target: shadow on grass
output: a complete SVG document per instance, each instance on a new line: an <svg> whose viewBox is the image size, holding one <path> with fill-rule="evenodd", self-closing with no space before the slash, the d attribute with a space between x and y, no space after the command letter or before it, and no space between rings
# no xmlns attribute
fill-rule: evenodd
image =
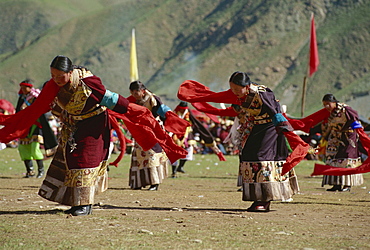
<svg viewBox="0 0 370 250"><path fill-rule="evenodd" d="M352 204L344 203L326 202L282 202L278 203L281 204L302 205L331 205L335 206L352 207L359 207L364 205L362 204ZM355 202L366 202L364 201L352 201Z"/></svg>
<svg viewBox="0 0 370 250"><path fill-rule="evenodd" d="M123 187L121 188L109 187L108 190L120 190L118 191L127 190L133 190L129 187L125 188Z"/></svg>
<svg viewBox="0 0 370 250"><path fill-rule="evenodd" d="M39 186L23 186L20 188L11 188L1 187L0 190L27 190L38 189L41 187Z"/></svg>
<svg viewBox="0 0 370 250"><path fill-rule="evenodd" d="M57 214L63 212L63 210L59 209L52 209L54 210L37 211L24 210L14 211L0 211L0 215L24 215L29 214L38 215L53 214Z"/></svg>
<svg viewBox="0 0 370 250"><path fill-rule="evenodd" d="M219 176L221 177L213 176L189 176L190 178L195 179L233 179L237 180L237 176L221 176L223 177Z"/></svg>
<svg viewBox="0 0 370 250"><path fill-rule="evenodd" d="M241 209L219 208L182 208L183 211L196 212L220 212L223 214L230 214L230 215L243 213L246 212L246 209ZM54 209L56 210L38 211L0 211L0 215L51 215L55 214L64 213L64 211L59 209ZM105 206L97 206L99 207L98 208L105 209L129 210L136 210L159 211L176 211L178 210L172 208L166 207L145 207L147 208L141 207L123 207L107 205L103 205ZM263 211L257 211L257 213L266 213ZM270 210L270 212L276 211L274 210ZM97 207L93 207L96 209Z"/></svg>
<svg viewBox="0 0 370 250"><path fill-rule="evenodd" d="M11 176L0 176L0 179L27 179L29 178L25 178L24 176L13 176L15 177Z"/></svg>
<svg viewBox="0 0 370 250"><path fill-rule="evenodd" d="M124 187L120 188L114 187L109 187L108 190L123 191L141 192L145 192L148 191L149 186L139 189L135 190L136 189L131 189L130 187L126 188ZM209 190L207 191L216 192L226 192L233 193L238 191L234 190L236 191L233 190ZM192 190L197 190L196 188L208 187L205 185L198 184L191 187L196 187ZM180 189L175 189L178 190L182 190ZM240 193L239 191L238 193Z"/></svg>
<svg viewBox="0 0 370 250"><path fill-rule="evenodd" d="M246 208L244 209L222 208L190 208L188 207L184 208L178 207L180 208L174 207L142 207L138 206L134 207L123 206L107 205L94 205L93 207L94 209L113 210L125 210L148 211L179 211L179 210L191 212L220 212L224 214L233 214L237 213L237 214L246 212ZM57 209L51 209L53 210L37 211L24 210L14 211L0 211L0 215L44 215L48 214L50 215L54 214L63 213L65 210ZM352 207L356 207L363 206L363 204L348 204L328 202L280 202L276 201L276 203L287 205L316 205L335 206ZM352 202L366 203L370 203L370 201L366 200L356 200ZM277 210L270 210L271 213Z"/></svg>
<svg viewBox="0 0 370 250"><path fill-rule="evenodd" d="M236 212L245 212L246 210L247 209L243 209L223 208L179 208L177 209L173 207L126 207L110 205L101 205L103 206L98 206L98 208L105 209L112 209L131 210L138 210L157 211L178 211L178 209L180 209L184 211L213 211L229 213Z"/></svg>

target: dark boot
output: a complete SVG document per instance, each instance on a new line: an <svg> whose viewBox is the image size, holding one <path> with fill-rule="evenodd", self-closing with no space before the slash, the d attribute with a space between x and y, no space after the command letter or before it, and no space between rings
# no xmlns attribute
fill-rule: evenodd
<svg viewBox="0 0 370 250"><path fill-rule="evenodd" d="M338 191L342 191L341 185L332 185L334 186L330 189L325 190L328 191L333 191L331 192Z"/></svg>
<svg viewBox="0 0 370 250"><path fill-rule="evenodd" d="M179 162L179 165L177 169L178 172L185 173L184 168L184 166L187 160L182 160L182 158Z"/></svg>
<svg viewBox="0 0 370 250"><path fill-rule="evenodd" d="M256 201L254 202L253 202L251 206L246 210L249 212L254 212L258 203Z"/></svg>
<svg viewBox="0 0 370 250"><path fill-rule="evenodd" d="M177 170L177 166L173 165L172 166L172 176L170 177L175 178L177 178L176 174Z"/></svg>
<svg viewBox="0 0 370 250"><path fill-rule="evenodd" d="M92 212L92 206L91 204L89 205L84 205L75 207L74 211L71 214L74 216L79 216L90 215Z"/></svg>
<svg viewBox="0 0 370 250"><path fill-rule="evenodd" d="M43 160L36 160L38 167L38 171L37 178L41 178L44 174L44 169Z"/></svg>
<svg viewBox="0 0 370 250"><path fill-rule="evenodd" d="M33 169L33 164L32 160L25 160L24 162L26 167L26 171L27 171L25 178L30 178L35 176L34 167Z"/></svg>
<svg viewBox="0 0 370 250"><path fill-rule="evenodd" d="M246 210L249 212L269 212L270 210L270 201L265 202L261 201L256 201Z"/></svg>
<svg viewBox="0 0 370 250"><path fill-rule="evenodd" d="M153 186L152 184L148 190L151 191L157 191L159 186L159 184L154 184Z"/></svg>
<svg viewBox="0 0 370 250"><path fill-rule="evenodd" d="M259 202L256 207L256 209L255 207L256 212L269 212L270 210L270 201L266 202Z"/></svg>
<svg viewBox="0 0 370 250"><path fill-rule="evenodd" d="M65 214L70 214L75 213L73 212L79 208L79 206L73 206L75 207L71 207L70 209L64 211Z"/></svg>

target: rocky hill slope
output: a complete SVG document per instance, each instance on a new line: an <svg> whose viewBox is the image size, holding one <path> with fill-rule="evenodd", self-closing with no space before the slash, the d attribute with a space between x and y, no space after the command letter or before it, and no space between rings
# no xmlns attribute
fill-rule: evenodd
<svg viewBox="0 0 370 250"><path fill-rule="evenodd" d="M86 66L103 79L107 88L127 96L129 80L129 58L132 28L136 29L139 75L148 88L160 95L173 108L178 102L176 95L178 86L183 80L192 79L202 82L215 91L227 89L229 76L236 70L248 72L254 81L272 88L280 102L287 105L289 114L300 116L303 79L307 70L310 17L314 12L320 60L318 71L308 81L305 115L321 108L321 97L327 93L333 93L340 100L354 107L365 118L370 117L369 97L370 83L370 50L368 46L370 39L370 2L362 0L306 0L277 1L257 0L189 0L185 1L169 0L52 0L48 1L34 0L0 1L0 81L1 89L0 96L15 103L19 82L26 78L33 78L39 87L49 78L49 64L53 57L60 54L68 56L77 64Z"/></svg>

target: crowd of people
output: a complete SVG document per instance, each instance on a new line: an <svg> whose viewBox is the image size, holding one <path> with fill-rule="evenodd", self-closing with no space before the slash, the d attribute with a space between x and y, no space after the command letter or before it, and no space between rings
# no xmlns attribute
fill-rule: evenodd
<svg viewBox="0 0 370 250"><path fill-rule="evenodd" d="M252 81L245 72L235 71L229 78L229 90L214 93L206 86L193 80L186 80L179 86L178 97L181 101L173 111L139 81L131 82L129 88L131 95L126 98L105 88L101 80L85 67L73 65L67 56L55 56L50 65L51 79L45 83L41 91L34 88L30 80L21 81L16 114L0 116L0 142L5 143L18 139L20 156L26 167L26 177L45 177L38 194L48 200L71 206L65 213L78 216L91 214L95 195L107 189L108 159L113 152L120 154L112 164L116 166L124 153L130 154L131 160L129 179L130 188L136 190L148 187L148 191L157 191L166 177L178 178L178 173L185 173L185 164L197 154L214 154L221 161L225 160L224 155L234 155L239 158L239 168L238 183L241 187L243 201L253 201L247 212L268 212L272 201L289 201L299 190L298 180L293 168L302 160L309 158L322 160L326 166L342 169L356 168L364 164L360 154L369 154L370 143L364 134L357 112L345 104L340 102L331 94L324 95L322 102L324 108L313 115L300 119L293 119L286 116L271 89ZM322 185L331 185L330 191L344 192L363 183L362 173L333 175L324 171ZM299 130L308 132L319 123L321 129L310 136L310 140L306 141L294 132ZM45 176L40 144L44 148L47 156L54 156ZM216 108L208 103L220 103L231 104L227 109ZM32 160L37 162L38 172L36 176ZM171 165L172 175L167 171ZM190 104L195 108L190 110Z"/></svg>

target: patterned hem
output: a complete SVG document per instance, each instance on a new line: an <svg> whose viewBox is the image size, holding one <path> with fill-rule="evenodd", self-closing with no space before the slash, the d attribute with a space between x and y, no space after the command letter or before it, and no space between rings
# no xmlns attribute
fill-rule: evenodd
<svg viewBox="0 0 370 250"><path fill-rule="evenodd" d="M298 182L296 177L293 177L289 180L282 182L277 182L255 183L243 183L243 193L242 200L245 201L284 201L288 200L295 194L299 192Z"/></svg>
<svg viewBox="0 0 370 250"><path fill-rule="evenodd" d="M363 175L361 174L357 174L353 175L334 176L330 176L324 175L323 178L322 183L322 187L325 185L334 185L355 186L359 186L363 184ZM326 164L334 167L349 168L355 168L361 165L361 158L351 159L352 158L349 158L345 159L334 159L330 162L326 162Z"/></svg>
<svg viewBox="0 0 370 250"><path fill-rule="evenodd" d="M86 175L84 182L70 181L67 182L69 186L66 186L66 179L67 172L72 173L82 173L84 170L78 171L66 170L66 164L61 154L63 149L59 147L57 152L49 168L46 176L39 190L38 194L45 199L65 205L74 206L94 204L94 198L96 194L106 191L108 187L108 174L106 170L106 161L103 162L100 167L98 167L93 171L94 175ZM81 183L85 183L85 185L80 185ZM76 178L79 175L75 175ZM77 184L74 186L71 184ZM88 177L92 179L87 179Z"/></svg>
<svg viewBox="0 0 370 250"><path fill-rule="evenodd" d="M153 167L143 167L145 168L131 167L130 170L130 175L129 184L130 188L134 189L162 183L163 181L167 176L167 166L159 165L161 166Z"/></svg>

